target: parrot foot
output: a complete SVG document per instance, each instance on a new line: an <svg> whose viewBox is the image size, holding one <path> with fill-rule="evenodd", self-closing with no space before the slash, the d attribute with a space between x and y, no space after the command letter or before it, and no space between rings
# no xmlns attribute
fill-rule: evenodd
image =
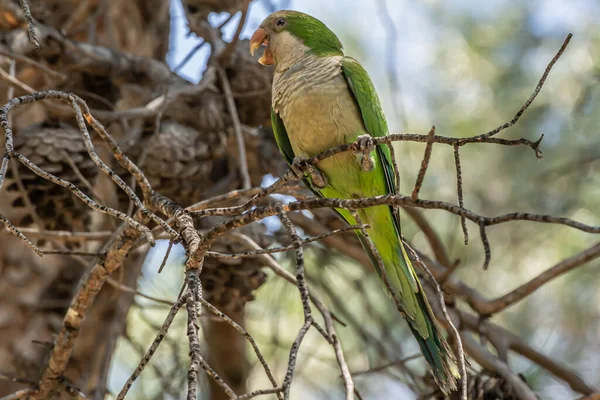
<svg viewBox="0 0 600 400"><path fill-rule="evenodd" d="M312 165L309 164L307 158L301 157L295 157L291 166L292 171L301 179L305 177L305 175L309 175L314 186L321 189L328 185L328 178Z"/></svg>
<svg viewBox="0 0 600 400"><path fill-rule="evenodd" d="M371 156L371 152L375 149L375 144L374 144L372 136L368 135L362 135L357 137L357 143L358 147L357 152L362 153L360 161L362 168L367 172L371 171L374 167L374 160Z"/></svg>

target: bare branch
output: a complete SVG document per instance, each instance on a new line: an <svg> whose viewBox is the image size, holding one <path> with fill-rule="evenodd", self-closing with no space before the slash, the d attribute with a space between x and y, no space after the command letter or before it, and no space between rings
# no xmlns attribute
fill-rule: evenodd
<svg viewBox="0 0 600 400"><path fill-rule="evenodd" d="M297 245L293 244L288 246L266 249L261 248L257 250L234 254L226 254L209 251L205 256L218 259L236 259L248 257L255 257L260 255L284 252L295 249ZM313 237L308 238L300 241L302 246L325 239L338 234L357 230L362 228L358 225L352 225L347 227L342 228ZM370 228L370 225L365 225L365 228ZM234 233L234 237L238 237ZM245 236L244 234L239 236Z"/></svg>
<svg viewBox="0 0 600 400"><path fill-rule="evenodd" d="M64 180L56 176L46 172L34 164L26 157L19 153L14 153L15 158L38 176L66 189L70 191L92 209L115 217L127 223L138 231L143 232L149 242L153 245L154 241L151 232L148 228L121 212L112 208L100 205L86 195L72 183Z"/></svg>
<svg viewBox="0 0 600 400"><path fill-rule="evenodd" d="M267 363L259 349L253 337L242 327L226 315L211 304L202 298L198 299L208 310L228 324L245 337L251 345L270 382L272 383L274 391L278 389L277 383ZM283 399L281 393L276 393L279 399Z"/></svg>
<svg viewBox="0 0 600 400"><path fill-rule="evenodd" d="M30 42L34 45L36 49L40 49L40 44L37 38L34 21L28 4L26 0L19 0L20 5L24 13L24 15L28 25L28 30L29 38Z"/></svg>
<svg viewBox="0 0 600 400"><path fill-rule="evenodd" d="M524 299L542 286L554 279L590 261L600 257L600 242L593 246L575 255L564 260L548 269L530 281L514 290L496 299L490 301L478 312L484 317L488 317L499 312L512 305Z"/></svg>
<svg viewBox="0 0 600 400"><path fill-rule="evenodd" d="M424 180L429 164L432 152L433 142L429 141L426 145L422 162L412 194L412 199L417 199L421 188L423 184ZM435 136L435 127L433 125L428 134L429 137Z"/></svg>
<svg viewBox="0 0 600 400"><path fill-rule="evenodd" d="M462 180L462 172L461 168L459 150L459 146L455 144L454 149L454 157L456 169L457 181L457 190L459 206L464 209L463 189ZM465 216L460 216L461 225L464 237L464 244L468 245L469 238Z"/></svg>
<svg viewBox="0 0 600 400"><path fill-rule="evenodd" d="M40 230L37 228L19 227L18 229L22 232L32 237L47 238L51 238L54 240L58 239L68 241L74 241L78 242L85 241L95 241L107 239L114 233L109 231L85 232L55 231Z"/></svg>
<svg viewBox="0 0 600 400"><path fill-rule="evenodd" d="M149 362L168 332L169 328L178 312L186 302L191 293L186 293L177 300L173 305L156 337L146 353L145 353L135 370L129 378L117 396L116 400L123 400L133 384L143 371Z"/></svg>
<svg viewBox="0 0 600 400"><path fill-rule="evenodd" d="M535 88L532 94L516 114L512 120L488 132L478 136L476 136L470 139L476 142L483 141L512 126L516 124L520 118L532 103L542 88L550 72L555 64L565 51L573 35L569 33L560 48L556 54L547 66L543 74Z"/></svg>
<svg viewBox="0 0 600 400"><path fill-rule="evenodd" d="M251 182L247 159L246 151L241 124L239 118L232 93L230 84L224 69L218 66L217 70L225 95L227 104L233 123L239 159L239 167L242 179L242 189L247 189L251 188ZM246 10L248 2L250 1L246 0ZM245 17L245 11L242 16Z"/></svg>
<svg viewBox="0 0 600 400"><path fill-rule="evenodd" d="M238 42L243 28L245 24L247 18L248 10L251 0L243 0L241 8L241 15L240 20L237 27L232 40L225 47L220 53L216 55L217 61L223 65L227 65L232 54Z"/></svg>
<svg viewBox="0 0 600 400"><path fill-rule="evenodd" d="M84 318L93 302L109 275L114 271L119 268L134 242L139 237L140 232L130 227L125 227L125 229L117 231L113 239L104 247L109 247L105 258L100 260L85 277L70 305L64 319L62 328L55 341L50 354L50 358L42 374L38 388L33 397L37 399L47 398L55 383L62 375L68 364Z"/></svg>
<svg viewBox="0 0 600 400"><path fill-rule="evenodd" d="M34 251L40 256L43 256L43 251L34 244L17 228L6 218L0 214L0 222L2 222L7 230L14 235L20 239L30 248Z"/></svg>
<svg viewBox="0 0 600 400"><path fill-rule="evenodd" d="M486 225L484 221L480 221L479 225L480 229L480 235L484 249L485 258L484 260L483 269L486 270L488 269L490 261L491 261L491 249L488 238L487 237L486 229Z"/></svg>
<svg viewBox="0 0 600 400"><path fill-rule="evenodd" d="M437 260L444 265L452 265L446 249L439 235L432 226L427 219L419 209L411 207L405 207L404 209L406 212L413 220L419 228L425 235Z"/></svg>

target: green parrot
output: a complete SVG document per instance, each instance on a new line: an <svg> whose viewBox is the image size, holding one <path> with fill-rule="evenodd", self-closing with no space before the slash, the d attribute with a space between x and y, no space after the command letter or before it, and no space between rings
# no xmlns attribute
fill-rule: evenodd
<svg viewBox="0 0 600 400"><path fill-rule="evenodd" d="M385 145L372 146L367 139L388 135L388 127L377 93L367 72L355 59L344 56L343 47L338 37L319 20L304 13L286 10L273 13L267 17L253 35L250 42L251 54L262 45L267 46L259 62L264 65L274 65L271 119L276 141L287 162L296 169L304 160L330 148L359 140L365 144L366 155L345 152L320 161L313 171L303 168L306 185L317 195L326 198L361 198L395 193L396 185L389 148ZM437 322L402 242L399 218L392 208L384 205L362 209L358 214L363 223L371 225L367 231L384 263L387 277L399 297L403 312L425 358L431 367L438 385L446 392L456 389L456 379L460 377L454 356ZM356 220L348 210L336 209L342 218L350 224L355 224ZM361 242L374 261L364 236L358 232Z"/></svg>

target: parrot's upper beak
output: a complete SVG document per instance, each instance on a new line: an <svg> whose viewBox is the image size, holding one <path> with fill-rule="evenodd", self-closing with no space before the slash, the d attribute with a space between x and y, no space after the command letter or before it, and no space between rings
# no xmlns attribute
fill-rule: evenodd
<svg viewBox="0 0 600 400"><path fill-rule="evenodd" d="M267 47L263 55L258 61L263 65L274 65L274 60L271 51L269 47L269 36L267 32L263 27L259 27L252 36L250 40L250 51L251 55L254 55L256 49L263 45L267 46Z"/></svg>

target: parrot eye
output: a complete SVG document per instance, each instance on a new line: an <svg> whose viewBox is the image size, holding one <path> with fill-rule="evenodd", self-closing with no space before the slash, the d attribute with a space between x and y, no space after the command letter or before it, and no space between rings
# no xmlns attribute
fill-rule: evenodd
<svg viewBox="0 0 600 400"><path fill-rule="evenodd" d="M283 19L279 19L276 21L276 25L279 27L283 27L286 23L287 22Z"/></svg>

